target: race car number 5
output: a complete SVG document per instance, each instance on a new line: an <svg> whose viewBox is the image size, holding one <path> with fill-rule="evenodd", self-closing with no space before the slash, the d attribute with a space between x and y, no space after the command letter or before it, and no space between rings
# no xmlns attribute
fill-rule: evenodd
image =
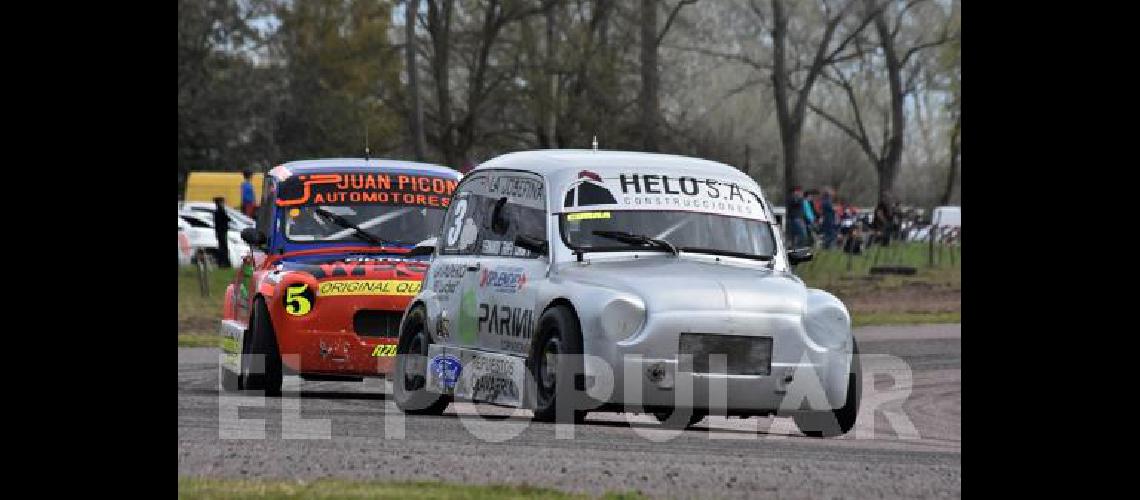
<svg viewBox="0 0 1140 500"><path fill-rule="evenodd" d="M287 287L284 303L286 312L292 315L301 316L308 314L311 309L311 303L312 293L308 288L308 284L300 284L298 285L291 285Z"/></svg>

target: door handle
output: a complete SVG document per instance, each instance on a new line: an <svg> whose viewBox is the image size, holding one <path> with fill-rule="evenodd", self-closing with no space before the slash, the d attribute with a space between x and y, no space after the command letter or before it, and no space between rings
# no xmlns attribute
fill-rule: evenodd
<svg viewBox="0 0 1140 500"><path fill-rule="evenodd" d="M467 269L468 272L474 272L480 270L482 264L477 262L473 265L468 265L466 269Z"/></svg>

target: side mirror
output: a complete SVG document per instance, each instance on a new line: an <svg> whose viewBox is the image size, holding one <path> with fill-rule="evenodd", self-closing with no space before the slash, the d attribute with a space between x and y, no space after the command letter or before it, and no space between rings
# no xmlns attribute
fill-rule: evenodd
<svg viewBox="0 0 1140 500"><path fill-rule="evenodd" d="M812 248L808 247L803 247L790 250L787 253L787 257L790 264L795 265L804 262L811 261L813 258Z"/></svg>
<svg viewBox="0 0 1140 500"><path fill-rule="evenodd" d="M250 245L255 247L259 247L265 243L266 239L265 235L253 227L248 227L240 231L241 239Z"/></svg>
<svg viewBox="0 0 1140 500"><path fill-rule="evenodd" d="M405 255L411 257L427 255L433 254L435 250L437 239L433 237L420 242Z"/></svg>
<svg viewBox="0 0 1140 500"><path fill-rule="evenodd" d="M523 248L540 255L546 255L548 251L548 243L544 240L526 235L517 235L514 241L515 246Z"/></svg>

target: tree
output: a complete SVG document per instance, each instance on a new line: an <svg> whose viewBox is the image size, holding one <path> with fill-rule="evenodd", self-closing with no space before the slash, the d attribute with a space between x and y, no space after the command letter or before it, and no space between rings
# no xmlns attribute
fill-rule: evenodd
<svg viewBox="0 0 1140 500"><path fill-rule="evenodd" d="M878 5L874 0L865 0L865 10L874 23L877 49L887 81L888 104L883 121L881 138L876 145L868 132L868 120L853 82L855 73L876 74L867 70L869 61L862 61L854 65L843 65L840 60L831 63L826 79L842 89L851 111L852 123L848 123L834 114L814 104L809 106L812 110L833 124L855 141L874 166L878 177L878 201L890 203L897 201L894 191L903 150L906 127L905 101L908 95L915 91L920 68L913 58L921 50L943 44L951 38L945 24L939 30L939 34L928 40L924 33L930 30L922 28L913 29L917 39L908 44L902 39L903 29L907 24L907 12L926 0L911 0L899 7L892 0ZM876 53L868 52L863 56L875 59Z"/></svg>
<svg viewBox="0 0 1140 500"><path fill-rule="evenodd" d="M426 145L423 124L422 100L420 94L418 80L416 22L420 4L419 0L408 0L405 6L405 62L408 84L408 98L411 102L409 113L409 130L412 141L414 154L417 161L424 161L426 157Z"/></svg>
<svg viewBox="0 0 1140 500"><path fill-rule="evenodd" d="M679 0L672 8L662 29L658 32L657 13L659 0L641 0L640 45L640 65L641 83L640 106L640 128L642 135L642 148L647 151L658 151L658 132L660 120L660 110L659 91L660 77L658 59L659 47L683 7L694 4L698 0Z"/></svg>

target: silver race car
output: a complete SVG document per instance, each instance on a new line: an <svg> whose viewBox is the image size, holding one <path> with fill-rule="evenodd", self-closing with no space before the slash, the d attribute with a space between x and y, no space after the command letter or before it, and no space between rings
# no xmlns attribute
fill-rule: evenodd
<svg viewBox="0 0 1140 500"><path fill-rule="evenodd" d="M554 150L512 153L490 160L472 171L457 188L439 236L420 245L416 252L433 254L430 271L402 318L393 383L395 401L404 412L438 414L455 398L531 409L538 420L580 421L588 411L644 412L682 428L711 414L792 416L805 435L841 435L853 427L858 409L861 377L847 308L831 293L806 287L789 266L811 258L807 249L785 250L769 204L752 178L725 164L686 157L628 152Z"/></svg>

